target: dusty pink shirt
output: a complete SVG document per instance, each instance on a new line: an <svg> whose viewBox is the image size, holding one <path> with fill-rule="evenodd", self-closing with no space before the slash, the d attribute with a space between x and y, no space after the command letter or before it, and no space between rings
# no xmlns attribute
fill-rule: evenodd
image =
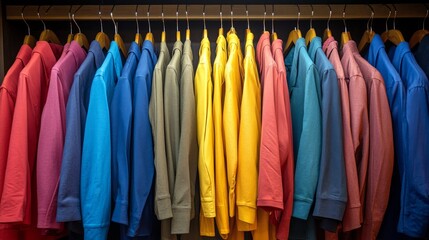
<svg viewBox="0 0 429 240"><path fill-rule="evenodd" d="M57 229L61 228L62 224L56 222L57 197L60 171L65 133L66 106L74 75L86 56L84 49L76 42L72 41L69 47L52 69L46 103L43 110L41 118L41 125L37 157L37 177L38 221L38 228L51 229Z"/></svg>
<svg viewBox="0 0 429 240"><path fill-rule="evenodd" d="M381 225L388 202L394 161L393 133L390 108L388 102L384 81L379 71L367 62L359 53L355 42L351 41L349 45L352 52L365 80L367 89L368 96L369 122L370 126L369 139L370 143L369 154L368 174L366 192L364 221L359 239L376 239Z"/></svg>

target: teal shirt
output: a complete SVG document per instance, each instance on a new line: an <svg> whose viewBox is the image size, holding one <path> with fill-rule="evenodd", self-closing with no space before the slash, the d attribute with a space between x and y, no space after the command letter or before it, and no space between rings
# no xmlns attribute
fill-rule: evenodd
<svg viewBox="0 0 429 240"><path fill-rule="evenodd" d="M103 63L96 73L91 88L88 112L85 129L83 146L81 170L81 198L82 216L84 228L84 238L90 240L103 240L107 239L111 215L111 147L110 104L116 83L121 74L122 68L122 62L120 53L116 42L112 41L107 55Z"/></svg>
<svg viewBox="0 0 429 240"><path fill-rule="evenodd" d="M301 219L307 219L311 206L312 206L317 185L319 173L319 165L321 153L322 120L321 111L321 89L319 75L315 65L308 55L304 38L299 38L295 45L286 56L285 61L287 72L287 78L290 94L290 98L292 121L294 146L295 160L295 175L293 212L292 216Z"/></svg>

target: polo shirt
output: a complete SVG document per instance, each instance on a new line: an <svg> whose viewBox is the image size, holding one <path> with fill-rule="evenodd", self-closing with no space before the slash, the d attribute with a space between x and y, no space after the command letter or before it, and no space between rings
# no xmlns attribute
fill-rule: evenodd
<svg viewBox="0 0 429 240"><path fill-rule="evenodd" d="M91 86L96 70L100 67L104 60L105 56L98 41L92 41L86 57L74 75L74 79L70 91L66 109L66 125L64 145L59 183L57 207L57 222L64 222L80 221L81 219L80 177L81 173L81 164L83 137L85 130L85 126Z"/></svg>
<svg viewBox="0 0 429 240"><path fill-rule="evenodd" d="M91 87L87 119L85 126L84 140L82 152L81 179L81 208L85 239L107 239L111 215L111 147L111 138L110 105L116 83L122 72L122 64L121 57L117 43L112 41L106 57L103 63L95 74Z"/></svg>
<svg viewBox="0 0 429 240"><path fill-rule="evenodd" d="M111 123L111 130L112 170L112 192L113 206L112 221L128 226L129 192L129 188L131 153L130 154L132 126L132 108L133 104L132 97L132 92L133 80L135 75L141 52L137 43L132 42L128 50L128 56L114 90L111 102L111 111L110 115Z"/></svg>
<svg viewBox="0 0 429 240"><path fill-rule="evenodd" d="M319 74L314 63L311 60L307 52L304 38L300 38L287 55L285 59L290 97L292 119L295 160L295 179L294 192L293 217L306 220L313 203L317 185L322 144L321 140L322 134L321 95Z"/></svg>
<svg viewBox="0 0 429 240"><path fill-rule="evenodd" d="M363 75L366 84L368 97L368 111L370 136L370 140L368 171L365 202L364 224L361 230L361 237L364 239L374 239L376 238L382 222L388 201L394 161L393 134L391 116L383 78L379 72L359 54L355 41L350 41L350 48Z"/></svg>
<svg viewBox="0 0 429 240"><path fill-rule="evenodd" d="M322 218L321 223L321 228L335 232L338 223L342 220L347 200L346 176L344 159L343 142L343 128L338 123L342 122L341 100L337 77L335 70L322 50L321 37L316 37L311 40L309 47L308 53L318 70L321 89L322 130L322 150L320 162L320 169L316 195L316 198L313 216Z"/></svg>
<svg viewBox="0 0 429 240"><path fill-rule="evenodd" d="M48 90L50 76L52 68L61 55L63 46L49 43L45 41L38 41L34 49L30 60L21 72L19 76L15 107L11 129L9 144L8 157L5 175L3 191L0 206L0 222L22 222L25 224L36 224L34 214L37 214L36 176L35 172L38 138L38 134L40 130L40 120L43 107L45 103Z"/></svg>
<svg viewBox="0 0 429 240"><path fill-rule="evenodd" d="M411 51L407 42L402 42L397 47L393 46L389 49L388 54L394 66L400 75L406 89L407 98L406 103L406 120L408 124L406 133L405 133L407 145L406 156L403 163L399 162L399 170L402 182L401 195L401 203L398 227L398 231L411 237L423 237L427 236L429 227L429 202L427 198L427 174L429 171L429 164L427 160L429 153L429 149L426 147L429 142L429 113L428 98L429 84L428 79L424 72L418 65L416 60Z"/></svg>
<svg viewBox="0 0 429 240"><path fill-rule="evenodd" d="M153 190L155 169L154 168L154 160L152 130L149 119L149 101L151 96L153 71L155 65L157 61L157 57L154 51L154 47L151 41L145 40L142 45L142 53L136 71L132 89L133 108L132 115L132 137L130 177L129 204L129 210L128 235L132 237L137 236L148 236L152 231L153 223L152 219L154 214L154 195Z"/></svg>
<svg viewBox="0 0 429 240"><path fill-rule="evenodd" d="M63 147L65 135L66 107L68 98L74 75L86 56L86 51L75 41L71 41L70 45L58 62L53 66L50 77L49 89L47 95L47 99L41 117L41 122L37 155L37 181L38 215L38 228L58 229L63 226L56 221L58 190L58 183L60 178L61 164L63 152Z"/></svg>
<svg viewBox="0 0 429 240"><path fill-rule="evenodd" d="M419 65L425 73L428 78L429 78L429 55L427 54L429 51L429 35L426 35L420 42L414 50L413 48L413 52L416 60Z"/></svg>
<svg viewBox="0 0 429 240"><path fill-rule="evenodd" d="M395 161L389 197L389 202L386 210L381 228L379 233L379 237L389 239L399 238L397 231L392 231L392 229L396 229L399 217L401 187L398 166L398 162L404 162L406 147L405 137L406 121L405 117L406 113L405 105L406 105L406 91L402 80L397 71L391 62L386 52L384 44L380 36L377 33L373 38L367 52L363 54L370 64L377 68L383 77L391 113L394 142L394 151Z"/></svg>

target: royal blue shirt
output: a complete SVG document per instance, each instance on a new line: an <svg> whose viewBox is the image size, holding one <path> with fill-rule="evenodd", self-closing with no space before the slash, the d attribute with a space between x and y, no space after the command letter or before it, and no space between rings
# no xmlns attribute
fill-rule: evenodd
<svg viewBox="0 0 429 240"><path fill-rule="evenodd" d="M407 124L406 121L406 110L405 106L406 102L406 91L400 76L388 57L384 44L381 38L378 34L375 34L367 51L364 55L368 62L380 72L384 80L386 88L386 92L391 112L394 138L394 151L395 161L392 179L388 206L386 210L381 228L378 237L384 239L397 239L401 237L396 231L392 230L397 228L399 218L400 206L400 198L401 186L398 165L399 162L404 162L407 142L406 143L405 133Z"/></svg>
<svg viewBox="0 0 429 240"><path fill-rule="evenodd" d="M75 74L74 79L69 96L66 109L66 131L62 162L58 195L57 218L57 222L69 222L81 220L80 176L81 174L81 163L83 136L85 129L86 118L90 94L91 87L96 70L101 66L105 58L105 56L98 42L94 40L91 44L86 58Z"/></svg>
<svg viewBox="0 0 429 240"><path fill-rule="evenodd" d="M414 55L418 63L425 73L428 78L429 78L429 35L426 35L420 42L416 48L414 52Z"/></svg>
<svg viewBox="0 0 429 240"><path fill-rule="evenodd" d="M429 152L429 83L427 77L424 72L419 66L411 51L407 42L402 42L397 46L392 46L389 51L389 57L401 77L406 90L406 120L408 124L405 134L405 141L407 145L403 162L398 162L399 171L402 182L401 195L401 203L398 227L398 231L412 237L418 237L422 238L427 236L429 228L429 200L428 196L429 188L429 162L428 160Z"/></svg>
<svg viewBox="0 0 429 240"><path fill-rule="evenodd" d="M334 68L326 56L322 49L322 41L320 37L314 37L310 43L308 53L318 70L321 90L322 134L322 147L319 176L317 187L315 205L313 214L314 216L323 218L321 222L321 227L330 231L335 231L339 222L343 217L347 201L347 194L343 139L342 121L341 100L337 76Z"/></svg>
<svg viewBox="0 0 429 240"><path fill-rule="evenodd" d="M157 59L152 42L146 40L143 44L141 57L137 67L133 87L133 117L132 140L131 180L130 195L130 210L128 236L149 236L152 231L154 220L153 221L154 211L154 197L152 189L155 170L154 167L154 159L152 130L149 118L149 104L152 86L152 75Z"/></svg>
<svg viewBox="0 0 429 240"><path fill-rule="evenodd" d="M111 186L111 138L110 105L116 83L122 72L122 61L118 46L116 42L112 41L106 57L103 63L96 73L91 88L87 119L85 129L82 156L81 181L81 199L82 215L85 239L95 239L102 240L107 239L111 216Z"/></svg>
<svg viewBox="0 0 429 240"><path fill-rule="evenodd" d="M118 80L113 94L111 106L111 126L112 148L112 188L113 210L112 221L126 225L128 224L129 189L130 165L131 160L130 157L131 135L132 129L132 88L138 62L140 58L141 52L137 43L132 42L130 46L127 59L122 70L122 73Z"/></svg>

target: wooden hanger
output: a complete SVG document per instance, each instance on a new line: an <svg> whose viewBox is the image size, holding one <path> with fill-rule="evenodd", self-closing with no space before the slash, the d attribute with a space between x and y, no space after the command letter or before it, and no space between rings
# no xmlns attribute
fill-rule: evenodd
<svg viewBox="0 0 429 240"><path fill-rule="evenodd" d="M297 40L300 38L302 38L302 36L301 32L299 28L300 12L300 8L298 4L297 5L298 9L298 13L297 22L295 29L290 32L288 36L288 38L285 45L284 52L286 54L288 53L292 46L296 44Z"/></svg>
<svg viewBox="0 0 429 240"><path fill-rule="evenodd" d="M391 12L390 7L389 8L389 13L388 17L386 21L386 30L381 36L382 39L385 44L388 41L394 44L394 45L398 45L405 40L402 34L399 30L396 30L395 22L397 13L397 10L394 4L393 3L394 9L394 15L393 24L393 28L394 29L388 30L387 26L387 22L390 16Z"/></svg>
<svg viewBox="0 0 429 240"><path fill-rule="evenodd" d="M313 38L314 39L317 35L315 30L312 25L312 22L314 14L313 6L311 5L310 4L311 8L311 13L310 24L310 28L307 32L305 36L305 40L307 47Z"/></svg>
<svg viewBox="0 0 429 240"><path fill-rule="evenodd" d="M427 35L429 35L429 31L425 29L425 22L429 12L429 8L427 8L425 17L424 17L423 21L423 25L422 29L416 31L412 36L409 41L409 44L411 49L415 47L416 45L420 43L423 38Z"/></svg>
<svg viewBox="0 0 429 240"><path fill-rule="evenodd" d="M78 24L75 19L75 14L80 7L72 14L72 19L73 21L76 25L78 29L78 33L74 36L74 40L83 48L87 51L89 50L89 42L86 36L82 33L81 32L80 26Z"/></svg>
<svg viewBox="0 0 429 240"><path fill-rule="evenodd" d="M122 38L118 33L118 28L117 24L114 19L113 14L113 10L115 6L114 4L110 12L110 16L112 21L114 25L115 32L114 36L114 40L117 44L119 49L123 56L124 57L126 58L128 53L125 47L125 46L124 42Z"/></svg>
<svg viewBox="0 0 429 240"><path fill-rule="evenodd" d="M103 25L101 15L101 5L99 5L99 12L98 12L100 24L100 32L97 33L95 39L99 44L101 48L102 49L108 51L110 47L110 40L108 36L104 33L103 29Z"/></svg>
<svg viewBox="0 0 429 240"><path fill-rule="evenodd" d="M27 27L28 33L24 38L23 44L26 45L31 46L29 47L34 48L36 44L36 40L34 36L31 35L30 27L28 23L26 21L24 17L24 10L26 6L27 5L23 6L21 13L22 20L23 20Z"/></svg>
<svg viewBox="0 0 429 240"><path fill-rule="evenodd" d="M39 41L46 41L51 43L60 44L62 44L61 43L56 34L52 31L46 28L46 26L44 22L40 16L39 9L40 11L40 5L38 8L37 14L40 21L42 22L44 29L41 34L39 38ZM45 11L45 15L50 8L50 7Z"/></svg>

